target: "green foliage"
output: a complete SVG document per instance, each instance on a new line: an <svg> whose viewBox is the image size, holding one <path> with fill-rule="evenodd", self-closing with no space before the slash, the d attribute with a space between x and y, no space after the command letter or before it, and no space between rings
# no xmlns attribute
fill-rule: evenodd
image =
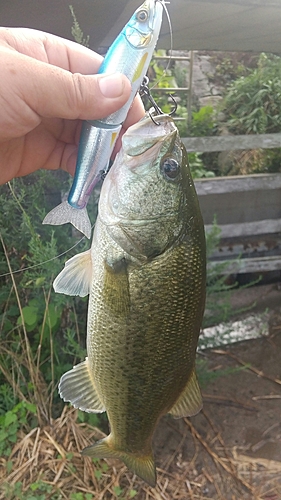
<svg viewBox="0 0 281 500"><path fill-rule="evenodd" d="M227 117L227 125L230 131L237 134L248 134L255 133L259 134L268 133L279 132L281 124L281 58L277 56L271 55L261 54L258 64L258 67L246 76L241 77L236 80L229 86L224 99L224 105L223 110Z"/></svg>
<svg viewBox="0 0 281 500"><path fill-rule="evenodd" d="M188 77L188 73L186 68L176 63L173 69L175 79L178 86L179 87L186 87L187 85Z"/></svg>
<svg viewBox="0 0 281 500"><path fill-rule="evenodd" d="M89 36L84 37L84 34L78 22L72 5L69 5L69 7L73 21L73 25L71 29L71 33L73 37L76 42L87 47L89 47Z"/></svg>
<svg viewBox="0 0 281 500"><path fill-rule="evenodd" d="M137 491L133 489L131 489L126 493L125 494L125 490L118 485L117 486L113 486L112 491L113 489L114 498L121 500L128 500L133 498L137 495Z"/></svg>
<svg viewBox="0 0 281 500"><path fill-rule="evenodd" d="M2 415L6 413L9 409L13 408L16 404L16 397L12 386L7 383L3 382L0 386L0 415Z"/></svg>
<svg viewBox="0 0 281 500"><path fill-rule="evenodd" d="M60 190L68 191L68 183L62 175L43 171L22 179L18 179L9 185L0 188L0 198L3 209L0 214L1 235L6 251L0 248L0 271L1 275L0 305L0 413L11 410L16 402L24 398L32 402L35 396L37 380L44 381L45 400L54 396L54 403L62 405L57 392L52 390L62 374L71 368L76 359L80 360L82 355L80 332L85 336L87 304L85 299L72 298L54 293L52 286L53 280L63 267L63 262L56 257L79 242L79 249L75 247L75 253L89 247L89 243L81 242L72 236L72 230L69 225L58 227L42 226L41 222L48 211L60 202ZM22 269L22 272L15 274L13 284L8 268L7 259L12 270ZM6 389L9 384L13 386L12 394ZM51 408L50 401L46 403L41 403ZM92 206L91 212L94 219L95 211ZM71 251L67 257L71 257Z"/></svg>
<svg viewBox="0 0 281 500"><path fill-rule="evenodd" d="M189 153L188 156L189 163L191 174L194 179L215 177L214 176L215 174L211 171L207 169L204 165L202 158L202 154L198 153Z"/></svg>
<svg viewBox="0 0 281 500"><path fill-rule="evenodd" d="M52 485L39 479L37 482L30 484L27 490L23 486L22 482L19 481L11 485L7 483L4 484L5 498L7 500L47 500L51 498L54 500L61 500L62 496L59 492L55 493ZM86 497L82 499L87 500Z"/></svg>
<svg viewBox="0 0 281 500"><path fill-rule="evenodd" d="M105 414L87 413L83 412L79 409L77 420L82 423L86 422L92 426L101 428L103 426L101 422L107 423L107 419L105 415Z"/></svg>
<svg viewBox="0 0 281 500"><path fill-rule="evenodd" d="M10 410L0 416L0 456L9 456L11 452L12 446L16 443L18 430L23 427L36 423L37 423L35 417L37 409L35 404L28 403L27 401L22 401L19 403ZM29 418L32 416L34 418Z"/></svg>
<svg viewBox="0 0 281 500"><path fill-rule="evenodd" d="M217 262L211 262L210 258L219 244L221 231L215 220L214 221L211 230L208 231L206 235L207 263L206 300L206 304L202 327L205 328L227 322L236 314L249 310L249 308L245 308L233 309L231 302L231 295L233 290L238 285L235 283L228 284L224 271L229 265L231 261ZM209 337L206 343L203 337L199 337L199 347L205 347L209 344L222 345L224 342L224 336L227 336L229 332L225 331L221 334L217 331L214 331L214 338ZM260 277L258 279L247 284L245 288L256 284L260 281ZM239 261L240 256L235 261Z"/></svg>
<svg viewBox="0 0 281 500"><path fill-rule="evenodd" d="M192 120L190 130L190 135L197 137L214 135L217 129L217 125L214 108L211 106L205 106L201 108L200 107L199 111L194 111L192 114Z"/></svg>
<svg viewBox="0 0 281 500"><path fill-rule="evenodd" d="M206 301L205 314L203 320L203 328L224 322L226 322L231 316L232 309L230 300L232 288L236 285L228 285L225 281L225 277L221 272L229 265L228 261L223 263L217 263L216 265L208 266L207 271ZM220 240L220 229L215 220L212 227L206 236L207 262L210 262L210 258L213 252L218 245ZM199 345L204 344L204 340L200 336L199 341ZM218 346L220 342L216 342Z"/></svg>
<svg viewBox="0 0 281 500"><path fill-rule="evenodd" d="M280 132L281 124L281 57L274 55L269 55L262 53L259 58L257 67L245 76L240 77L230 84L224 97L222 109L226 117L226 125L229 131L235 134L256 134L275 133ZM248 173L279 172L281 163L281 148L271 150L262 150L250 152L246 155L240 152L236 154L230 159L236 167L228 168L231 174Z"/></svg>
<svg viewBox="0 0 281 500"><path fill-rule="evenodd" d="M94 500L94 496L88 493L85 494L81 492L76 492L78 493L71 493L70 497L68 498L71 500Z"/></svg>
<svg viewBox="0 0 281 500"><path fill-rule="evenodd" d="M245 76L256 66L256 61L257 57L255 55L248 53L242 53L232 52L228 53L222 52L216 52L212 57L212 64L215 65L215 71L213 75L209 75L209 80L216 85L224 87L234 80L240 77Z"/></svg>
<svg viewBox="0 0 281 500"><path fill-rule="evenodd" d="M218 378L233 374L246 369L251 365L247 365L244 366L225 369L220 369L210 370L208 364L208 360L200 358L197 358L196 363L196 371L200 387L203 389L210 383Z"/></svg>

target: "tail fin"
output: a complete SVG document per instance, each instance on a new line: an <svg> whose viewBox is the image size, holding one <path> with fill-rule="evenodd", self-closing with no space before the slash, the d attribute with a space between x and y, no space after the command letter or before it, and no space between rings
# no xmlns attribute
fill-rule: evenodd
<svg viewBox="0 0 281 500"><path fill-rule="evenodd" d="M77 209L73 207L66 201L50 211L44 219L43 224L59 225L64 224L69 222L80 231L88 238L92 237L91 236L91 224L88 215L86 207L81 209Z"/></svg>
<svg viewBox="0 0 281 500"><path fill-rule="evenodd" d="M96 458L116 458L123 461L128 468L151 486L156 487L156 470L154 460L152 454L145 456L138 455L115 449L112 441L111 434L109 436L82 450L82 454Z"/></svg>

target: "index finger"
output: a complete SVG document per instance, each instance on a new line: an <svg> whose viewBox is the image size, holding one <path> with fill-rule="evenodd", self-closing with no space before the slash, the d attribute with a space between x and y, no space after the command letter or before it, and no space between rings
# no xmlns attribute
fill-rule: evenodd
<svg viewBox="0 0 281 500"><path fill-rule="evenodd" d="M6 44L22 54L26 55L43 62L51 64L74 73L80 73L86 75L96 74L103 60L103 57L90 49L78 43L47 33L37 30L26 28L0 28L1 41L4 41Z"/></svg>
<svg viewBox="0 0 281 500"><path fill-rule="evenodd" d="M129 111L125 121L124 120L123 127L124 131L125 131L132 125L137 122L144 116L145 112L143 104L139 94L137 94Z"/></svg>

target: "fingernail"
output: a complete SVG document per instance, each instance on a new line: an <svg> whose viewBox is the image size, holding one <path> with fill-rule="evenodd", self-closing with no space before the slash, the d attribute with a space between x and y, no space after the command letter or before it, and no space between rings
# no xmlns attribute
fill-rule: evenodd
<svg viewBox="0 0 281 500"><path fill-rule="evenodd" d="M110 75L106 75L100 78L99 80L99 84L100 90L104 97L109 98L114 98L119 97L123 94L124 88L124 83L123 76L120 74L112 74Z"/></svg>

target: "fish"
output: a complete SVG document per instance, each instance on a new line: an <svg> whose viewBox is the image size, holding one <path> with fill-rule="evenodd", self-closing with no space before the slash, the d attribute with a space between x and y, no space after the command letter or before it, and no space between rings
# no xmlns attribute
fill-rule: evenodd
<svg viewBox="0 0 281 500"><path fill-rule="evenodd" d="M87 358L62 376L59 385L59 392L62 399L85 412L101 413L107 411L111 434L81 451L83 455L99 458L119 458L131 470L151 486L156 486L156 470L152 447L152 437L161 417L167 413L177 418L194 415L202 408L202 400L195 370L196 349L204 310L206 273L206 259L204 226L196 193L190 172L186 150L181 142L177 127L169 115L154 116L154 122L148 115L127 130L122 139L122 146L102 186L91 249L71 258L54 281L54 291L71 295L89 296L87 327Z"/></svg>
<svg viewBox="0 0 281 500"><path fill-rule="evenodd" d="M110 47L97 73L102 74L122 73L127 76L131 83L131 92L129 100L122 108L103 119L83 122L78 149L78 154L74 179L67 200L50 211L43 220L43 224L60 225L69 222L87 237L91 237L91 224L86 207L94 187L106 174L113 149L121 128L149 66L159 35L162 22L163 0L145 0L143 4L138 8Z"/></svg>

